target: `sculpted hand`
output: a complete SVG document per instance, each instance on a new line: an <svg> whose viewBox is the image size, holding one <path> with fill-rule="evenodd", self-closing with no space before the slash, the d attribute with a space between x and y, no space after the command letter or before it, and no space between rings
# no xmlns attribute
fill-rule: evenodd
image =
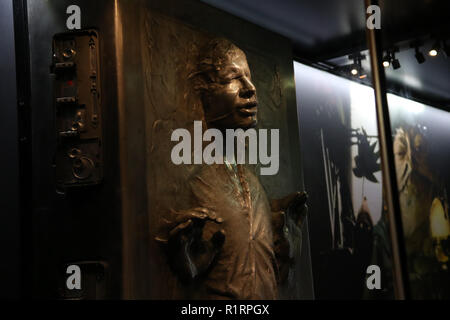
<svg viewBox="0 0 450 320"><path fill-rule="evenodd" d="M283 198L272 200L270 204L273 213L272 218L272 222L274 233L274 250L277 260L279 271L279 276L278 281L283 284L288 279L292 278L292 267L295 261L295 257L299 255L301 251L302 242L301 227L307 212L307 205L306 207L307 196L306 192L296 192Z"/></svg>
<svg viewBox="0 0 450 320"><path fill-rule="evenodd" d="M206 208L200 207L197 208L176 212L173 222L168 222L169 227L168 240L158 236L155 240L168 244L169 256L170 262L175 271L183 278L193 279L207 270L222 247L225 240L225 231L221 230L217 232L208 240L203 240L203 228L207 220L220 224L224 221L221 218L217 217L215 212Z"/></svg>
<svg viewBox="0 0 450 320"><path fill-rule="evenodd" d="M278 220L286 218L293 220L298 227L301 227L303 223L308 210L306 203L308 197L306 192L305 191L301 192L296 192L289 195L283 198L279 199L272 200L270 204L272 212L274 212L277 217L274 217Z"/></svg>

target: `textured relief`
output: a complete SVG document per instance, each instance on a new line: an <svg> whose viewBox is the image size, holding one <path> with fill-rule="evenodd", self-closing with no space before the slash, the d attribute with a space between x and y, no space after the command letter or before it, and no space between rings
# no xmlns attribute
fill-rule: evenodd
<svg viewBox="0 0 450 320"><path fill-rule="evenodd" d="M301 250L301 227L306 211L306 194L298 192L279 200L269 200L257 176L245 165L237 164L231 159L225 159L225 163L184 168L170 169L170 173L178 172L177 183L171 183L166 174L151 178L157 179L156 193L168 196L168 203L155 206L160 218L152 221L158 226L155 238L161 245L161 249L168 258L169 266L180 282L179 289L190 297L216 299L278 299L278 285L286 280L294 259L294 252ZM169 85L182 79L188 79L185 93L177 103L186 108L185 119L189 119L201 107L199 115L204 122L205 127L217 129L223 132L227 129L247 129L257 126L258 103L256 89L251 79L251 74L245 53L226 39L215 39L207 42L198 52L197 56L190 51L184 53L196 62L184 63L192 69L175 69L179 78L173 79L168 78ZM167 125L179 123L173 118L158 121L152 133L158 138L151 141L167 141L158 133L168 134ZM172 38L176 43L180 38L176 32ZM158 90L168 88L157 82ZM160 156L170 152L157 152ZM160 159L165 163L171 163L165 159ZM184 114L180 109L176 114ZM160 161L156 156L153 160Z"/></svg>
<svg viewBox="0 0 450 320"><path fill-rule="evenodd" d="M123 78L121 113L123 124L123 157L127 162L122 174L122 189L126 194L123 206L124 236L124 285L127 298L187 299L206 298L281 298L298 297L298 288L303 278L293 278L293 260L297 261L295 273L299 275L298 262L302 248L301 233L299 228L305 194L295 194L283 202L269 200L296 191L297 163L290 162L290 134L287 129L286 79L292 75L290 68L291 61L273 51L265 55L256 47L243 45L244 51L224 39L220 41L231 50L219 50L214 60L226 62L237 58L245 66L247 79L233 80L252 90L244 90L248 119L238 117L241 113L235 112L232 121L220 124L213 120L222 111L237 106L213 96L223 90L223 84L211 82L206 86L207 74L218 81L218 76L206 71L205 49L215 37L153 8L151 2L143 1L121 1L119 15L123 38L118 49L121 55L119 68ZM231 165L175 165L171 160L171 151L176 143L170 140L175 129L185 128L193 135L194 121L203 121L203 131L209 128L280 128L280 169L277 175L258 177L257 168ZM251 235L255 236L253 249L249 249ZM295 287L290 295L284 287ZM208 103L207 99L216 99L214 104ZM279 69L280 62L286 67ZM286 215L295 217L287 220Z"/></svg>

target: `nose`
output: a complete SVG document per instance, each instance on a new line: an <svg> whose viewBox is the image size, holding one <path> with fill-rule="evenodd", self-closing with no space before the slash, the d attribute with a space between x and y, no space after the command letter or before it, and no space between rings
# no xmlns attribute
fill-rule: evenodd
<svg viewBox="0 0 450 320"><path fill-rule="evenodd" d="M243 86L240 91L240 97L245 98L252 98L256 93L256 88L248 77L244 76L242 79Z"/></svg>

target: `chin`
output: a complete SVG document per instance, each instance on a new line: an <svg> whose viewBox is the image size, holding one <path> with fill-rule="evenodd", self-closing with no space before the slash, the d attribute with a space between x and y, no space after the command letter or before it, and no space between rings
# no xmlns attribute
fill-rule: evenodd
<svg viewBox="0 0 450 320"><path fill-rule="evenodd" d="M256 115L250 119L248 128L252 128L256 127L258 123Z"/></svg>
<svg viewBox="0 0 450 320"><path fill-rule="evenodd" d="M242 118L237 124L236 128L240 128L246 130L246 129L255 128L257 125L257 119L255 115L254 117L250 117Z"/></svg>
<svg viewBox="0 0 450 320"><path fill-rule="evenodd" d="M255 128L257 125L257 120L255 119L253 120L252 121L249 127L250 128Z"/></svg>
<svg viewBox="0 0 450 320"><path fill-rule="evenodd" d="M241 129L246 130L251 128L255 128L257 124L257 122L256 120L252 120L250 121L242 121L235 126L235 129Z"/></svg>

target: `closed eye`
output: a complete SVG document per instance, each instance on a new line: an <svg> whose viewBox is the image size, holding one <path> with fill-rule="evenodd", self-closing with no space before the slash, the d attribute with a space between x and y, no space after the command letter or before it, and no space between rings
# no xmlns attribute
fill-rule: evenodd
<svg viewBox="0 0 450 320"><path fill-rule="evenodd" d="M224 78L221 82L222 83L227 84L225 83L229 83L233 80L236 80L241 78L244 76L241 74L235 74Z"/></svg>

